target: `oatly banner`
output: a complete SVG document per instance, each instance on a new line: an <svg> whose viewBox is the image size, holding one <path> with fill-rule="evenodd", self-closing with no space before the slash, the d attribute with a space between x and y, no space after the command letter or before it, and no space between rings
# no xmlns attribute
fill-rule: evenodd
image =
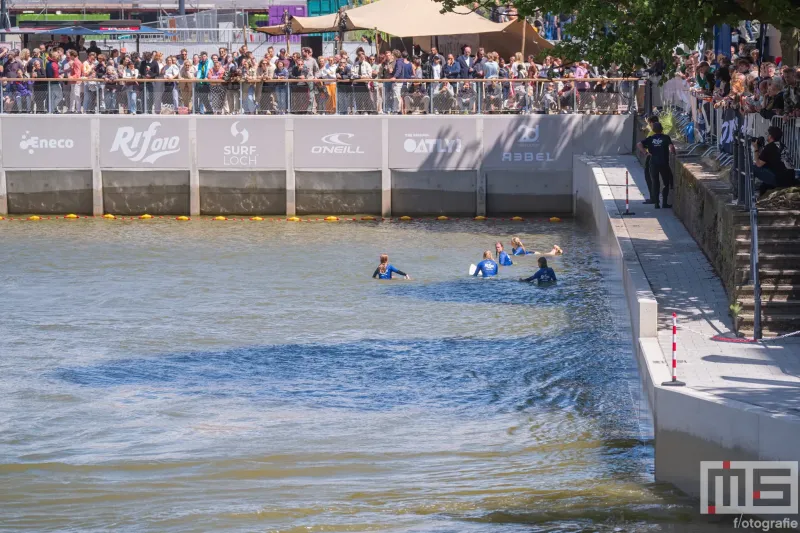
<svg viewBox="0 0 800 533"><path fill-rule="evenodd" d="M488 117L484 119L484 168L491 168L529 170L570 170L572 166L573 147L575 143L579 143L582 131L580 115L530 115L515 117L509 121L509 117Z"/></svg>
<svg viewBox="0 0 800 533"><path fill-rule="evenodd" d="M91 168L91 148L90 119L82 117L70 117L70 120L54 120L50 117L24 116L14 117L4 116L2 126L2 157L4 167L8 169L21 168L39 168L80 169Z"/></svg>
<svg viewBox="0 0 800 533"><path fill-rule="evenodd" d="M480 153L474 117L455 117L449 118L408 116L406 117L390 117L389 122L389 166L393 169L470 169L477 168Z"/></svg>
<svg viewBox="0 0 800 533"><path fill-rule="evenodd" d="M153 116L149 117L100 118L100 165L104 168L173 168L188 169L190 164L189 135L189 122L186 117Z"/></svg>
<svg viewBox="0 0 800 533"><path fill-rule="evenodd" d="M249 118L207 117L197 119L197 151L198 167L204 169L282 169L286 167L285 154L285 118L269 117Z"/></svg>
<svg viewBox="0 0 800 533"><path fill-rule="evenodd" d="M369 116L365 117L318 117L298 118L294 120L294 164L296 169L381 169L382 142L381 121Z"/></svg>

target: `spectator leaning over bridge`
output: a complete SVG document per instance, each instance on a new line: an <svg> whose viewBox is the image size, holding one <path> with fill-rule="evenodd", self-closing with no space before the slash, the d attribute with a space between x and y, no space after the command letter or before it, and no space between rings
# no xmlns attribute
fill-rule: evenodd
<svg viewBox="0 0 800 533"><path fill-rule="evenodd" d="M669 136L663 133L663 126L658 122L652 124L653 135L649 136L638 144L639 150L647 149L651 156L650 163L650 168L652 184L650 195L655 204L655 208L658 209L662 206L665 208L671 208L671 205L667 203L670 188L672 184L672 174L670 166L670 154L675 154L675 148ZM660 206L658 193L659 185L659 176L663 184L662 195L662 203Z"/></svg>
<svg viewBox="0 0 800 533"><path fill-rule="evenodd" d="M783 132L778 126L770 126L768 130L768 136L765 145L762 137L753 142L754 155L753 160L755 165L754 174L762 183L760 187L760 194L764 194L768 190L780 187L791 186L794 180L794 172L791 164L787 167L785 161L787 161L786 148L782 142Z"/></svg>

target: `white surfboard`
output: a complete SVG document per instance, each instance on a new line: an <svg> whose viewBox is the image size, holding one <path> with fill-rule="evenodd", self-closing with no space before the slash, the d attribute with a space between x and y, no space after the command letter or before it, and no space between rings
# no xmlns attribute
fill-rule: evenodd
<svg viewBox="0 0 800 533"><path fill-rule="evenodd" d="M469 268L469 276L474 276L475 273L477 269L477 267L475 264L471 264Z"/></svg>

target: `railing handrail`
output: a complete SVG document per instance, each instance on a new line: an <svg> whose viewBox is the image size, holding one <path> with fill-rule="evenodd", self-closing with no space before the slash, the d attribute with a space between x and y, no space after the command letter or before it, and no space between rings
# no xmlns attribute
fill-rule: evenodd
<svg viewBox="0 0 800 533"><path fill-rule="evenodd" d="M469 83L520 83L531 82L538 83L563 82L638 81L638 78L560 78L556 79L538 78L495 78L483 79L461 78L416 78L404 79L356 78L345 79L315 78L299 79L295 78L281 79L259 79L255 81L249 81L244 78L232 80L202 78L176 78L172 79L158 78L119 78L115 80L109 80L101 78L73 78L69 77L59 78L0 78L1 83L46 82L67 82L130 83L235 83L239 82L248 83L303 83L314 82L341 83L364 82L393 83L429 83L446 82Z"/></svg>

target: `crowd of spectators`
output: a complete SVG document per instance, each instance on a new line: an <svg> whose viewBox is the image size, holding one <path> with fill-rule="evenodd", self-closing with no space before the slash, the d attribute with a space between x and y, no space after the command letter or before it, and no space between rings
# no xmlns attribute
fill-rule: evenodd
<svg viewBox="0 0 800 533"><path fill-rule="evenodd" d="M715 108L730 108L746 113L757 113L769 120L778 114L788 117L800 117L800 86L797 67L781 66L780 58L761 58L759 49L740 41L738 48L732 51L731 57L723 54L715 55L714 51L707 51L702 55L698 52L674 56L674 76L665 86L663 99L673 102L682 98L681 93L692 91L706 99L711 99Z"/></svg>
<svg viewBox="0 0 800 533"><path fill-rule="evenodd" d="M727 109L745 115L758 115L764 119L761 123L764 131L746 130L746 134L752 137L753 174L759 179L761 194L777 187L788 187L796 184L794 168L800 163L800 140L795 123L788 120L800 117L800 71L797 67L781 65L781 58L761 57L760 49L742 38L731 51L731 57L711 51L676 54L673 59L674 72L670 81L665 84L663 94L666 103L681 101L697 107L697 115L710 121L723 118ZM732 150L732 135L718 141L722 150ZM696 98L687 100L686 96L693 93Z"/></svg>
<svg viewBox="0 0 800 533"><path fill-rule="evenodd" d="M201 113L206 114L359 113L500 113L619 112L628 105L633 84L613 79L624 75L615 64L601 70L583 61L567 65L560 58L547 56L541 63L517 53L506 59L495 52L463 46L460 54L441 54L435 47L426 52L419 47L368 54L360 47L352 58L345 50L333 56L314 57L309 47L290 54L271 46L257 55L245 45L233 53L223 48L212 54L204 52L191 56L184 50L172 57L159 52L129 53L124 49L103 51L93 42L85 49L82 44L43 44L32 50L0 49L4 112L40 113ZM37 82L37 78L62 81ZM600 81L580 81L595 78Z"/></svg>

